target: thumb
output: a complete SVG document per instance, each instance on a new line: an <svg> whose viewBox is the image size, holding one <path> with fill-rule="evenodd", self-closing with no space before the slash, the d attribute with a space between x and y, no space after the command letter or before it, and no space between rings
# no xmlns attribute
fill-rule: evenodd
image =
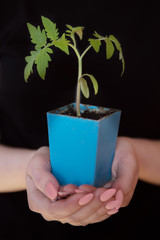
<svg viewBox="0 0 160 240"><path fill-rule="evenodd" d="M119 168L118 166L117 176L112 181L111 187L116 189L118 190L116 191L121 190L123 194L123 201L122 206L127 206L129 203L133 195L138 179L138 173L136 166L132 166L131 162L128 167L123 165L123 163Z"/></svg>
<svg viewBox="0 0 160 240"><path fill-rule="evenodd" d="M47 147L43 147L36 151L36 153L31 160L28 166L27 173L32 179L33 182L36 188L38 189L45 195L50 199L52 200L56 199L59 188L60 187L58 182L51 172L50 160L49 153L49 148Z"/></svg>

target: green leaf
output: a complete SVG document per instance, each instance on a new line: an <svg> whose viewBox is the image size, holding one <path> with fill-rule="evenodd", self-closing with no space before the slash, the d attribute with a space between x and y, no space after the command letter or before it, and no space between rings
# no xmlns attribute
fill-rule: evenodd
<svg viewBox="0 0 160 240"><path fill-rule="evenodd" d="M120 42L112 35L110 35L109 38L113 43L114 41L114 43L116 47L119 52L119 60L123 61L122 62L122 70L121 77L123 75L125 68L125 60L124 59L122 50Z"/></svg>
<svg viewBox="0 0 160 240"><path fill-rule="evenodd" d="M40 76L43 80L45 79L46 71L47 66L48 68L48 62L51 61L50 55L47 53L53 53L52 49L48 48L44 48L40 50L39 51L39 52L35 60L35 62L37 65L37 70Z"/></svg>
<svg viewBox="0 0 160 240"><path fill-rule="evenodd" d="M35 46L40 48L46 45L47 41L47 39L44 28L41 32L40 26L37 27L37 28L31 24L29 23L27 23L28 30L29 30L32 41L31 39L31 42L37 45Z"/></svg>
<svg viewBox="0 0 160 240"><path fill-rule="evenodd" d="M88 76L92 82L95 94L95 96L98 92L98 83L94 76L90 74L83 74L82 77L84 76Z"/></svg>
<svg viewBox="0 0 160 240"><path fill-rule="evenodd" d="M30 54L32 55L25 57L25 59L27 63L24 70L24 76L26 83L28 79L28 78L33 71L33 65L37 56L38 52L37 54L37 51L31 51Z"/></svg>
<svg viewBox="0 0 160 240"><path fill-rule="evenodd" d="M109 36L109 41L110 39L113 43L114 42L115 45L118 51L122 50L121 49L121 45L119 41L112 35Z"/></svg>
<svg viewBox="0 0 160 240"><path fill-rule="evenodd" d="M47 37L54 41L56 41L58 38L59 32L58 34L58 29L56 28L56 24L52 22L52 21L47 18L43 16L40 18L42 18L42 22L44 26L45 30L47 33Z"/></svg>
<svg viewBox="0 0 160 240"><path fill-rule="evenodd" d="M95 31L93 35L97 38L100 39L98 38L102 38L102 36Z"/></svg>
<svg viewBox="0 0 160 240"><path fill-rule="evenodd" d="M56 41L55 41L52 43L56 46L54 47L57 47L63 51L67 54L69 55L69 50L68 45L69 41L65 38L65 33L64 33L61 38L60 38Z"/></svg>
<svg viewBox="0 0 160 240"><path fill-rule="evenodd" d="M122 51L119 53L119 58L122 62L122 71L121 76L122 76L125 70L125 62Z"/></svg>
<svg viewBox="0 0 160 240"><path fill-rule="evenodd" d="M90 46L91 44L92 46L97 53L99 52L101 44L101 41L98 39L89 39L88 41L90 42Z"/></svg>
<svg viewBox="0 0 160 240"><path fill-rule="evenodd" d="M87 82L84 78L81 78L79 79L80 83L81 90L85 98L89 98L89 90Z"/></svg>
<svg viewBox="0 0 160 240"><path fill-rule="evenodd" d="M79 37L81 41L83 37L83 31L84 27L80 26L76 27L72 27L71 25L66 25L69 30L65 31L68 33L66 35L72 38L74 34L77 34Z"/></svg>
<svg viewBox="0 0 160 240"><path fill-rule="evenodd" d="M107 36L105 40L106 42L106 58L109 59L113 56L114 50L114 45L113 44Z"/></svg>

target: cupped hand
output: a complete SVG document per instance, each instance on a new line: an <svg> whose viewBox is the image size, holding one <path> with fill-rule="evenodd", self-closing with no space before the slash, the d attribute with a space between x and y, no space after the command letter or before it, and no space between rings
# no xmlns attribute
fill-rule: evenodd
<svg viewBox="0 0 160 240"><path fill-rule="evenodd" d="M92 186L88 185L83 185L79 187L71 184L64 186L60 186L58 182L55 177L51 174L51 170L49 154L49 147L43 147L36 151L29 163L26 174L26 185L28 201L29 206L32 211L39 213L48 221L60 221L63 223L69 223L73 225L85 225L96 222L101 221L109 217L103 201L100 201L100 195L107 189L103 188L96 188Z"/></svg>
<svg viewBox="0 0 160 240"><path fill-rule="evenodd" d="M104 186L105 187L98 188L88 185L83 185L79 187L71 184L61 187L55 177L51 174L51 170L49 154L49 147L43 147L36 151L28 166L26 174L26 186L29 206L31 210L40 213L47 221L59 221L63 223L68 223L77 226L83 226L105 220L113 214L117 213L121 206L127 206L131 199L138 179L138 170L135 153L130 142L127 138L119 138L117 144L115 155L112 168L112 181Z"/></svg>

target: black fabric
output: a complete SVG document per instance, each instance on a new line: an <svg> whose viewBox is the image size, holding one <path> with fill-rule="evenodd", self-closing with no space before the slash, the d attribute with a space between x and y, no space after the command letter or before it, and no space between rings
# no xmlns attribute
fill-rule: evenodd
<svg viewBox="0 0 160 240"><path fill-rule="evenodd" d="M0 120L1 143L8 145L35 149L48 144L46 112L69 103L75 101L75 91L77 75L77 61L72 51L70 51L70 57L55 49L53 59L49 64L45 81L41 80L35 69L27 84L25 83L23 74L25 63L24 58L33 48L26 25L27 21L35 25L39 25L41 20L41 14L56 22L61 34L65 29L65 24L85 26L84 37L84 43L79 43L80 52L87 46L87 39L95 30L101 34L114 34L122 44L126 65L125 75L120 79L121 69L121 63L118 59L118 53L106 63L103 46L99 55L92 50L84 60L83 70L94 75L99 83L99 92L97 96L92 95L88 100L82 98L82 102L102 106L118 108L122 110L122 114L119 135L156 139L160 138L160 110L159 51L159 7L158 0L148 1L91 1L83 0L79 2L63 1L51 1L47 0L43 3L35 0L18 1L3 1L0 5ZM129 207L120 210L120 213L99 224L90 225L86 227L75 227L54 222L47 222L39 215L31 212L28 208L25 192L5 194L0 194L0 239L10 239L14 236L18 239L40 239L52 237L52 232L61 238L66 237L70 238L90 236L112 239L120 238L127 239L131 236L158 236L158 219L160 196L159 187L139 182L134 196Z"/></svg>

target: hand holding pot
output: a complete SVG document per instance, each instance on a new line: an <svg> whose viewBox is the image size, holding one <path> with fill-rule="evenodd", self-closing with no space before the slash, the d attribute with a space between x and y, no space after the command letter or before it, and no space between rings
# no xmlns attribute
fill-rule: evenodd
<svg viewBox="0 0 160 240"><path fill-rule="evenodd" d="M73 225L85 225L102 221L106 219L111 215L117 213L119 208L128 204L132 197L138 178L138 169L135 155L131 144L125 139L119 137L112 168L112 173L113 177L111 182L104 187L98 188L88 185L82 185L79 187L72 185L60 186L55 177L51 173L51 169L49 155L49 147L43 147L36 151L36 152L28 165L26 176L26 180L28 199L29 206L31 210L40 213L46 220L51 221L57 220L63 223L69 223ZM59 192L62 198L66 196L62 194L68 193L71 195L66 198L56 201Z"/></svg>
<svg viewBox="0 0 160 240"><path fill-rule="evenodd" d="M129 138L123 137L119 137L117 141L117 144L114 158L112 166L112 179L107 185L106 183L106 187L110 187L114 188L118 190L119 188L122 192L124 197L123 202L121 206L124 207L128 205L133 195L139 176L139 165L135 151L135 150Z"/></svg>
<svg viewBox="0 0 160 240"><path fill-rule="evenodd" d="M101 221L109 217L105 208L104 207L104 202L100 200L100 195L107 189L103 188L96 188L92 186L88 185L84 185L79 188L76 186L71 184L61 187L51 172L50 162L49 155L49 147L43 147L36 151L29 163L26 174L26 186L29 206L32 211L39 213L48 221L52 221L56 220L69 223L73 225L85 225L96 222ZM66 193L70 193L70 196L64 199L65 195L62 195ZM56 201L57 197L61 198L64 198L57 201Z"/></svg>

